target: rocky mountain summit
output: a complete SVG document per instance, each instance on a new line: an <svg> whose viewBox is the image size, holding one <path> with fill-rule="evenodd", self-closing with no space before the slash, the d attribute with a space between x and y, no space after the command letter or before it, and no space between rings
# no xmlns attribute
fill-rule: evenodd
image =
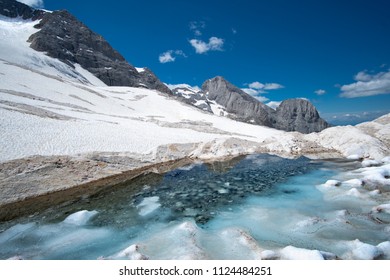
<svg viewBox="0 0 390 280"><path fill-rule="evenodd" d="M303 133L317 132L321 131L330 125L320 117L317 110L309 101L302 99L291 99L283 101L277 109L275 110L267 106L221 77L216 77L207 81L202 85L202 89L209 101L214 101L225 108L228 117L244 122L253 123L287 131L297 131Z"/></svg>
<svg viewBox="0 0 390 280"><path fill-rule="evenodd" d="M73 67L75 63L80 65L105 83L110 86L120 86L143 87L158 90L165 93L172 93L148 68L138 72L137 69L127 62L120 53L113 49L107 41L101 36L92 31L80 21L68 12L64 10L60 11L47 12L35 9L13 0L0 0L0 13L10 18L21 17L24 19L41 19L40 23L35 26L39 31L33 34L29 39L31 43L31 48L41 52L45 52L50 57L56 58Z"/></svg>
<svg viewBox="0 0 390 280"><path fill-rule="evenodd" d="M321 131L326 128L330 126L327 122L320 117L318 112L311 102L307 100L303 99L287 99L282 102L276 109L276 115L274 124L274 128L283 130L288 131L296 131L304 133L317 132Z"/></svg>
<svg viewBox="0 0 390 280"><path fill-rule="evenodd" d="M272 127L272 118L270 118L273 110L269 107L258 101L254 98L229 82L222 77L219 76L205 81L202 86L202 89L206 94L209 100L214 101L225 108L228 117L241 121L251 123Z"/></svg>

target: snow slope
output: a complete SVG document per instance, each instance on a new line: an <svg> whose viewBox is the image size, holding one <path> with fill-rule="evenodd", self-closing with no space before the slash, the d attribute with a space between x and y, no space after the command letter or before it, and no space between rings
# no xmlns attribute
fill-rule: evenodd
<svg viewBox="0 0 390 280"><path fill-rule="evenodd" d="M323 132L306 136L298 133L289 133L265 127L252 125L205 113L168 96L153 90L124 87L108 87L90 73L78 65L73 68L45 55L30 49L27 40L37 30L33 27L37 22L0 17L0 162L35 155L71 155L93 152L123 152L143 154L153 153L162 145L192 143L203 143L194 150L186 153L201 157L212 157L262 151L277 153L310 153L310 149L315 146L317 152L335 151L343 156L354 155L377 158L382 158L388 154L388 148L384 142L358 128L332 128ZM376 134L389 127L388 122L377 129ZM354 142L355 148L351 149L350 141ZM346 134L345 138L339 138L340 134ZM241 140L232 142L232 137Z"/></svg>

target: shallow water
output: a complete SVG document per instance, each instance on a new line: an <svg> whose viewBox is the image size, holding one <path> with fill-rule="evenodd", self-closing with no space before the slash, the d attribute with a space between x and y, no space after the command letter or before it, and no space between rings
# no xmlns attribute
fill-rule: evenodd
<svg viewBox="0 0 390 280"><path fill-rule="evenodd" d="M262 154L238 158L231 161L208 164L198 163L171 171L164 175L153 175L142 176L131 183L108 189L89 197L85 197L71 205L63 204L39 213L0 225L0 258L47 259L91 259L104 258L123 259L234 259L341 258L345 259L368 258L388 258L387 252L390 243L382 243L390 240L390 228L387 213L372 214L372 208L387 202L387 196L378 194L362 187L355 190L345 183L334 186L322 185L329 179L335 178L341 181L360 177L361 173L352 173L362 165L358 162L311 161L305 158L292 160Z"/></svg>

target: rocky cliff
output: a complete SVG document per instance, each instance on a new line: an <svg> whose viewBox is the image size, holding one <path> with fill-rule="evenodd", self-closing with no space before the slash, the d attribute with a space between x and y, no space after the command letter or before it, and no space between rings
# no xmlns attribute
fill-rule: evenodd
<svg viewBox="0 0 390 280"><path fill-rule="evenodd" d="M214 101L218 104L224 107L229 117L241 121L253 123L260 125L272 126L272 109L258 101L257 100L229 82L222 77L218 76L203 83L202 87L202 91L206 93L207 98L211 101Z"/></svg>
<svg viewBox="0 0 390 280"><path fill-rule="evenodd" d="M304 133L317 132L321 131L330 126L327 122L320 117L318 112L311 102L304 99L289 99L284 101L277 107L276 112L276 120L274 124L274 128L281 129L287 131L296 131Z"/></svg>
<svg viewBox="0 0 390 280"><path fill-rule="evenodd" d="M241 121L263 125L287 131L297 131L303 133L318 132L330 126L327 122L321 119L315 107L309 101L302 99L292 99L286 100L275 110L265 105L240 89L233 85L222 77L216 77L205 82L202 87L202 91L206 93L208 100L214 101L224 107L229 117Z"/></svg>

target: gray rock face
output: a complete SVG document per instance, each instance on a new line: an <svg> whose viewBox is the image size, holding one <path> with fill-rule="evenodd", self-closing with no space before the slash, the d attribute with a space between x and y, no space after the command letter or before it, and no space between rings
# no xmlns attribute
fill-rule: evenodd
<svg viewBox="0 0 390 280"><path fill-rule="evenodd" d="M115 50L111 46L103 37L95 33L67 11L55 11L51 13L35 9L13 0L0 0L0 13L9 17L14 17L21 16L25 19L41 19L40 23L34 26L40 30L29 38L31 48L43 52L52 57L58 59L71 66L77 63L100 79L106 84L110 86L120 86L143 87L158 90L165 93L172 93L149 69L140 73L131 65Z"/></svg>
<svg viewBox="0 0 390 280"><path fill-rule="evenodd" d="M274 124L274 128L281 129L287 131L297 131L303 133L319 132L330 126L327 122L320 118L319 114L315 107L309 101L302 99L289 99L282 102L276 110L276 121Z"/></svg>
<svg viewBox="0 0 390 280"><path fill-rule="evenodd" d="M0 0L0 14L5 16L8 17L13 18L20 17L24 19L31 19L36 20L42 18L42 17L45 13L44 11L36 9L34 9L22 3L12 0Z"/></svg>
<svg viewBox="0 0 390 280"><path fill-rule="evenodd" d="M117 51L113 49L105 39L91 30L67 11L53 11L55 12L45 14L40 23L35 27L41 30L33 35L29 38L32 48L38 51L44 51L50 56L59 59L65 63L72 65L76 63L80 64L83 68L89 71L109 86L120 86L145 87L167 93L172 93L150 70L144 71L140 73L121 56Z"/></svg>
<svg viewBox="0 0 390 280"><path fill-rule="evenodd" d="M223 78L218 76L205 82L202 86L202 90L206 93L207 97L210 101L214 101L218 104L224 107L229 114L229 117L240 121L258 124L272 127L272 119L273 109L270 108L235 86Z"/></svg>
<svg viewBox="0 0 390 280"><path fill-rule="evenodd" d="M209 101L214 101L224 107L229 114L228 117L245 122L263 125L286 131L297 131L303 133L317 132L329 127L329 124L320 117L315 107L309 101L301 99L292 99L286 100L275 110L267 106L227 81L221 77L217 77L208 80L203 84L202 89L206 94Z"/></svg>

